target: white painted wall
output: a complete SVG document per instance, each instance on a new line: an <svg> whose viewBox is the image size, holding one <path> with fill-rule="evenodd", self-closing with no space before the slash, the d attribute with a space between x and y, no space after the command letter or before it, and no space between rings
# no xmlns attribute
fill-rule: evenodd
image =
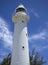
<svg viewBox="0 0 48 65"><path fill-rule="evenodd" d="M27 23L26 18L20 18L16 20L16 23L14 23L14 36L13 45L12 56L11 65L29 65L29 53L28 42L28 38L27 27ZM24 22L22 22L23 19ZM24 45L24 49L23 47ZM25 16L26 16L26 15L25 14ZM26 34L27 34L27 35L26 36Z"/></svg>

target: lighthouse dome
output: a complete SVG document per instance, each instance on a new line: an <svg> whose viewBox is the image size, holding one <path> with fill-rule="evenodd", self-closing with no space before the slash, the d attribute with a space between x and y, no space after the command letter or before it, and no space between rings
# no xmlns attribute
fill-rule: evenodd
<svg viewBox="0 0 48 65"><path fill-rule="evenodd" d="M15 23L17 20L24 20L28 21L29 20L29 16L27 10L23 5L19 5L15 10L12 17L12 19Z"/></svg>
<svg viewBox="0 0 48 65"><path fill-rule="evenodd" d="M22 5L20 5L16 8L16 12L25 12L26 14L27 11L25 7L21 4Z"/></svg>

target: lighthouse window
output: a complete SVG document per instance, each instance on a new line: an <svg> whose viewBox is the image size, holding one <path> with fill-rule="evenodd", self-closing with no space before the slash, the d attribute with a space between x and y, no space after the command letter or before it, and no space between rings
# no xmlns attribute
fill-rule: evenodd
<svg viewBox="0 0 48 65"><path fill-rule="evenodd" d="M19 8L15 11L18 12L22 11L25 12L27 11L23 8Z"/></svg>
<svg viewBox="0 0 48 65"><path fill-rule="evenodd" d="M22 48L24 49L24 45Z"/></svg>
<svg viewBox="0 0 48 65"><path fill-rule="evenodd" d="M23 19L22 22L23 23L24 23Z"/></svg>
<svg viewBox="0 0 48 65"><path fill-rule="evenodd" d="M26 35L27 37L27 32Z"/></svg>

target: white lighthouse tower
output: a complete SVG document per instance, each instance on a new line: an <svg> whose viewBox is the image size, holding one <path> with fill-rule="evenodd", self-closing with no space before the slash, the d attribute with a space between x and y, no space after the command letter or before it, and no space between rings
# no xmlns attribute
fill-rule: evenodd
<svg viewBox="0 0 48 65"><path fill-rule="evenodd" d="M11 61L11 65L30 65L29 60L29 54L28 41L28 37L27 28L27 24L29 20L29 16L27 15L27 11L25 7L22 5L20 5L16 8L15 13L15 14L12 18L12 19L14 23L14 33L13 44L12 57Z"/></svg>

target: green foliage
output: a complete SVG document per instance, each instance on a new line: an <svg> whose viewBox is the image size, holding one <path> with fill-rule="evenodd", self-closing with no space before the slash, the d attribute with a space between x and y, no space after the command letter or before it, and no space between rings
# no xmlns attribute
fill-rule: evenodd
<svg viewBox="0 0 48 65"><path fill-rule="evenodd" d="M43 57L40 57L38 52L35 53L35 50L33 48L32 54L30 56L30 65L43 65L45 63L47 63L42 60L44 60ZM10 54L5 58L4 58L2 63L0 65L10 65L11 61L11 54Z"/></svg>
<svg viewBox="0 0 48 65"><path fill-rule="evenodd" d="M4 58L2 63L0 65L10 65L11 61L11 54L10 54L5 58Z"/></svg>
<svg viewBox="0 0 48 65"><path fill-rule="evenodd" d="M46 63L47 62L45 62L43 57L40 57L39 53L37 51L35 54L35 49L33 49L32 54L30 56L30 65L42 65Z"/></svg>

